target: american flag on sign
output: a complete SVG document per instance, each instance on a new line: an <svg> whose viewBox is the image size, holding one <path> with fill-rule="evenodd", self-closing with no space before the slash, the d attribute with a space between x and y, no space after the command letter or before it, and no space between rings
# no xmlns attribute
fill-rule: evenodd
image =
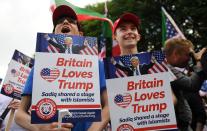
<svg viewBox="0 0 207 131"><path fill-rule="evenodd" d="M127 67L131 66L130 60L132 56L133 55L128 55L124 56L121 56L118 63L123 66L129 66ZM123 71L119 69L116 69L115 74L117 78L123 77L127 77L128 75Z"/></svg>
<svg viewBox="0 0 207 131"><path fill-rule="evenodd" d="M55 35L52 37L50 37L52 40L59 44L64 44L64 41L66 40L64 40L66 36L67 35L61 34L57 34L59 35ZM50 44L48 44L47 50L49 51L47 52L58 53L59 53L59 49ZM49 34L48 35L49 37Z"/></svg>
<svg viewBox="0 0 207 131"><path fill-rule="evenodd" d="M127 93L123 95L121 94L117 94L114 99L115 104L116 104L121 107L124 108L125 108L130 104L132 100L132 96L128 93Z"/></svg>
<svg viewBox="0 0 207 131"><path fill-rule="evenodd" d="M98 54L97 39L94 37L85 37L84 43L88 45L83 49L80 51L80 54L91 55L98 55Z"/></svg>
<svg viewBox="0 0 207 131"><path fill-rule="evenodd" d="M148 71L149 74L157 73L161 72L165 72L169 70L168 65L167 67L167 63L165 59L165 54L161 51L153 51L152 53L152 57L154 57L156 59L154 64Z"/></svg>
<svg viewBox="0 0 207 131"><path fill-rule="evenodd" d="M15 69L11 69L11 73L13 77L15 77L19 76L20 73Z"/></svg>
<svg viewBox="0 0 207 131"><path fill-rule="evenodd" d="M59 70L55 68L55 69L44 68L42 69L40 74L43 79L49 82L51 82L58 78L60 73L60 71Z"/></svg>
<svg viewBox="0 0 207 131"><path fill-rule="evenodd" d="M57 53L59 53L59 49L50 44L49 44L47 48L48 52Z"/></svg>

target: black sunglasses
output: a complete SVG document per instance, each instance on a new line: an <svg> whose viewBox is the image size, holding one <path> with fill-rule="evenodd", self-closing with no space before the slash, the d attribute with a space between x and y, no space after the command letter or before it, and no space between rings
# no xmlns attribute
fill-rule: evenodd
<svg viewBox="0 0 207 131"><path fill-rule="evenodd" d="M77 20L67 17L63 17L61 18L58 20L57 20L56 24L60 24L64 22L66 20L71 24L77 24Z"/></svg>

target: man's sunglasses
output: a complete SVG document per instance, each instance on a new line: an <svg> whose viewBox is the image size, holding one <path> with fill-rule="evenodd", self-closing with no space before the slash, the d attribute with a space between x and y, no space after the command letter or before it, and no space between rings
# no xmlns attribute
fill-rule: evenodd
<svg viewBox="0 0 207 131"><path fill-rule="evenodd" d="M71 24L77 24L77 20L72 19L72 18L67 17L63 17L61 18L58 20L57 20L56 24L60 24L64 22L66 20Z"/></svg>

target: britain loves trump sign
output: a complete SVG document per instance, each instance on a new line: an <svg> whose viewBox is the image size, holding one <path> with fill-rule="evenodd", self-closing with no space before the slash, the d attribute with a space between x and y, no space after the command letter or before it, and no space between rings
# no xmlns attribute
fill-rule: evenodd
<svg viewBox="0 0 207 131"><path fill-rule="evenodd" d="M66 110L68 111L68 115L64 115L61 122L89 121L100 121L101 117L100 93L99 74L99 64L97 55L83 55L80 53L75 53L70 49L65 52L57 53L47 53L51 52L52 48L49 48L49 43L44 42L42 43L36 43L39 44L45 45L45 47L51 49L46 52L36 52L35 57L34 75L33 82L32 107L32 123L48 123L57 121L61 111ZM84 43L84 37L72 36L68 39L72 38L74 43L77 40L79 40L79 46ZM40 34L45 41L53 38L50 37L58 37L53 34ZM70 36L63 36L59 35L59 37L69 37ZM82 47L80 52L84 51ZM74 53L65 53L71 51ZM57 45L61 47L61 44Z"/></svg>
<svg viewBox="0 0 207 131"><path fill-rule="evenodd" d="M12 98L19 99L19 100L21 99L21 95L28 76L30 72L31 68L32 67L34 62L33 58L30 57L17 50L16 49L11 60L8 67L7 73L5 77L1 91L1 93Z"/></svg>

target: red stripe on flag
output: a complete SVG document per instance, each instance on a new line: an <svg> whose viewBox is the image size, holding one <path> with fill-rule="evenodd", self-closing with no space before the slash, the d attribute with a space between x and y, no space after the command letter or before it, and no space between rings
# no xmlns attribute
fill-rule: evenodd
<svg viewBox="0 0 207 131"><path fill-rule="evenodd" d="M163 72L167 72L168 70L167 64L165 59L161 64L157 62L151 67L148 71L149 74Z"/></svg>
<svg viewBox="0 0 207 131"><path fill-rule="evenodd" d="M99 58L101 59L106 57L106 47L104 46L101 50L99 54Z"/></svg>
<svg viewBox="0 0 207 131"><path fill-rule="evenodd" d="M97 46L93 46L92 49L95 55L98 55L98 50Z"/></svg>
<svg viewBox="0 0 207 131"><path fill-rule="evenodd" d="M116 77L120 78L121 77L127 77L127 74L123 71L119 69L117 69L115 73Z"/></svg>
<svg viewBox="0 0 207 131"><path fill-rule="evenodd" d="M89 46L86 47L80 51L81 54L90 55L98 55L98 51L96 47L96 46L91 47Z"/></svg>
<svg viewBox="0 0 207 131"><path fill-rule="evenodd" d="M47 48L48 50L48 52L57 53L59 53L59 49L50 44L49 44Z"/></svg>

